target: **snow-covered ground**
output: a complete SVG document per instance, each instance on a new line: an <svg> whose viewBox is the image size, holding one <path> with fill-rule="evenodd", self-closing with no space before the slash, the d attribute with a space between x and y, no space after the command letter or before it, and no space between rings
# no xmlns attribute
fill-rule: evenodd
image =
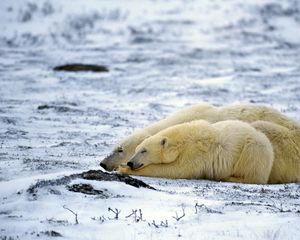
<svg viewBox="0 0 300 240"><path fill-rule="evenodd" d="M140 178L157 190L138 189L122 183L74 179L68 184L41 187L34 194L26 190L39 180L52 179L89 169L97 169L100 161L112 148L116 141L130 133L133 129L147 125L185 106L204 101L218 105L242 102L260 103L277 108L300 123L300 5L298 1L254 0L211 1L181 0L171 1L155 0L151 1L43 0L3 0L0 9L0 234L0 239L45 239L57 234L70 239L300 239L300 185L296 184L256 186L215 182ZM53 72L53 67L62 64L75 62L107 65L110 71L106 73L75 73ZM90 184L98 191L99 195L89 195L69 191L67 187L76 184ZM109 208L121 210L117 219ZM76 212L79 224L75 224L75 216L68 209Z"/></svg>

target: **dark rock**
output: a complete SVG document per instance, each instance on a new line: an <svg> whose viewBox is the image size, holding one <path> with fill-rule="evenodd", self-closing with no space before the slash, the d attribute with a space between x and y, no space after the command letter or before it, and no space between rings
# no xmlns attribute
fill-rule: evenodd
<svg viewBox="0 0 300 240"><path fill-rule="evenodd" d="M142 188L154 189L154 188L140 180L133 178L129 176L126 176L114 173L107 173L100 170L91 170L81 174L83 179L91 180L106 181L118 181L123 182L129 185L133 186L137 188L144 187Z"/></svg>
<svg viewBox="0 0 300 240"><path fill-rule="evenodd" d="M84 71L101 72L109 72L108 68L105 66L100 65L84 64L65 64L67 65L62 65L54 67L53 70L56 71L68 71L73 72Z"/></svg>
<svg viewBox="0 0 300 240"><path fill-rule="evenodd" d="M39 105L37 109L39 110L42 110L52 108L54 107L47 105L41 105L40 106Z"/></svg>
<svg viewBox="0 0 300 240"><path fill-rule="evenodd" d="M51 180L41 180L36 183L32 185L27 189L27 193L28 193L33 197L32 200L36 200L38 191L41 188L52 186L56 186L63 185L67 186L72 180L77 179L81 179L101 181L112 181L123 182L134 187L139 188L146 188L155 190L154 188L140 180L127 176L122 175L115 173L107 173L100 170L92 170L78 174L74 174L60 178ZM81 192L87 194L101 194L102 190L97 190L93 189L93 187L88 184L75 184L67 189L76 192Z"/></svg>
<svg viewBox="0 0 300 240"><path fill-rule="evenodd" d="M65 106L59 106L53 105L43 104L45 105L41 105L36 108L39 110L45 110L52 109L57 112L61 113L68 112L81 112L80 110L73 108Z"/></svg>

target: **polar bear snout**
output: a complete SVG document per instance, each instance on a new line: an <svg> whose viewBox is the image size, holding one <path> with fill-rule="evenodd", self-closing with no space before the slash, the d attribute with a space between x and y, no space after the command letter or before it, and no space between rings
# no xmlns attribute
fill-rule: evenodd
<svg viewBox="0 0 300 240"><path fill-rule="evenodd" d="M132 170L136 170L142 167L144 164L140 163L132 162L134 161L131 161L127 162L127 167L128 165L131 169Z"/></svg>
<svg viewBox="0 0 300 240"><path fill-rule="evenodd" d="M145 165L143 159L143 153L139 152L138 152L127 162L127 166L131 168L131 170L135 170L139 169Z"/></svg>
<svg viewBox="0 0 300 240"><path fill-rule="evenodd" d="M133 162L128 162L127 165L128 166L132 169L134 165Z"/></svg>
<svg viewBox="0 0 300 240"><path fill-rule="evenodd" d="M115 155L117 154L111 154L105 158L100 162L100 166L107 171L114 171L120 164L119 159Z"/></svg>
<svg viewBox="0 0 300 240"><path fill-rule="evenodd" d="M100 165L103 169L107 170L107 165L105 163L101 162Z"/></svg>

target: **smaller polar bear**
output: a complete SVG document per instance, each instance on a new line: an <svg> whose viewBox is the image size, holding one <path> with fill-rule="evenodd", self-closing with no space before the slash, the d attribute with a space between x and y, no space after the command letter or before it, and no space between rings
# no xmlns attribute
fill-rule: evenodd
<svg viewBox="0 0 300 240"><path fill-rule="evenodd" d="M127 163L128 167L120 167L119 171L124 174L169 178L200 179L207 179L221 181L248 183L267 184L270 175L274 159L272 146L268 138L262 133L258 131L249 124L236 120L221 121L213 124L203 120L199 120L172 126L146 139L137 147L134 155Z"/></svg>

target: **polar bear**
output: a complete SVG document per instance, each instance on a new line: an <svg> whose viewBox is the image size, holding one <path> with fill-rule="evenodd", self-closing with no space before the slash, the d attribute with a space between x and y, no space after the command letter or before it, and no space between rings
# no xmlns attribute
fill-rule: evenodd
<svg viewBox="0 0 300 240"><path fill-rule="evenodd" d="M266 135L270 141L272 145L274 153L274 161L270 176L268 183L274 184L279 183L283 183L300 182L300 129L291 130L285 127L271 122L263 121L256 121L251 124L254 128Z"/></svg>
<svg viewBox="0 0 300 240"><path fill-rule="evenodd" d="M260 120L268 121L279 125L291 130L300 129L300 125L295 122L274 109L264 106L249 104L241 104L222 107L217 107L204 103L200 103L184 109L143 129L138 130L134 132L129 136L121 141L115 148L100 164L105 169L109 171L115 170L120 165L127 162L134 153L137 146L145 139L168 127L178 124L201 119L206 120L212 123L225 120L241 120L247 122L252 122Z"/></svg>
<svg viewBox="0 0 300 240"><path fill-rule="evenodd" d="M203 120L199 120L172 126L146 139L137 147L134 155L126 164L131 168L125 167L119 167L121 173L146 176L166 178L202 179L246 183L265 184L268 182L272 167L274 158L272 145L267 137L262 133L258 131L249 124L238 120L230 120L218 122L212 124Z"/></svg>

